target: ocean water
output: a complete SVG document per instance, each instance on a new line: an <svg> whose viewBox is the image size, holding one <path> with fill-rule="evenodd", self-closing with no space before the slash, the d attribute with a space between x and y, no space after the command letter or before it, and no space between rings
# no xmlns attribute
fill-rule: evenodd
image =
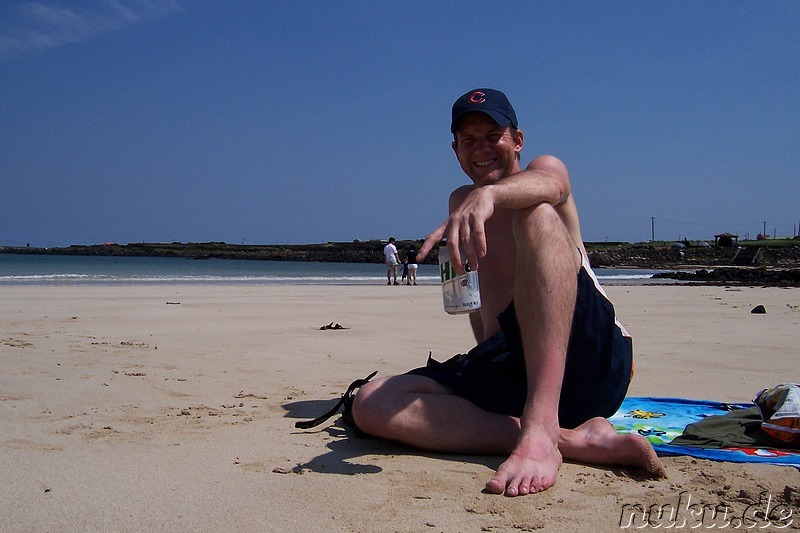
<svg viewBox="0 0 800 533"><path fill-rule="evenodd" d="M210 259L197 260L182 258L35 255L19 254L0 254L0 285L77 285L168 284L255 285L284 284L315 285L379 285L387 283L384 264L301 262ZM595 273L603 284L633 284L644 283L657 271L637 269L598 269ZM437 265L420 265L417 278L420 285L438 285L440 281Z"/></svg>

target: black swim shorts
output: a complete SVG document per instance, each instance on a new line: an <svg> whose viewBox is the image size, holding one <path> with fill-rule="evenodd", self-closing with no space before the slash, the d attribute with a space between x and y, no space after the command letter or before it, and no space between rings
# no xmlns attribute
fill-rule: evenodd
<svg viewBox="0 0 800 533"><path fill-rule="evenodd" d="M632 372L632 339L617 321L612 303L608 300L591 271L581 267L578 277L578 289L559 405L559 423L562 428L573 428L594 417L610 417L616 412L626 395ZM466 354L460 354L442 363L429 358L427 366L411 370L408 374L425 376L453 389L456 394L491 412L520 417L528 394L520 330L513 303L497 317L502 330L481 342Z"/></svg>

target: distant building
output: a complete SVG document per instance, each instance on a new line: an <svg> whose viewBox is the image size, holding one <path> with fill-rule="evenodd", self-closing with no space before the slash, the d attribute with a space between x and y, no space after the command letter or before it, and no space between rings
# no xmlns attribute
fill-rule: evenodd
<svg viewBox="0 0 800 533"><path fill-rule="evenodd" d="M722 247L731 247L738 244L738 240L739 236L734 234L729 233L725 232L714 236L715 240L715 245Z"/></svg>

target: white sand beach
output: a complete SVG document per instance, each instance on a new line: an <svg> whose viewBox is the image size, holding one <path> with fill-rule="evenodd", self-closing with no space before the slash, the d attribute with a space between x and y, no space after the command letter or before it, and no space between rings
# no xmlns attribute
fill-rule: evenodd
<svg viewBox="0 0 800 533"><path fill-rule="evenodd" d="M789 467L714 462L684 457L663 458L669 478L651 481L635 471L570 463L562 465L556 486L544 493L512 499L480 491L502 457L433 454L378 440L349 439L338 416L312 431L295 430L295 420L321 415L352 381L377 370L382 377L424 364L430 350L440 360L472 347L467 318L445 315L437 286L192 286L141 285L135 286L0 286L0 446L0 531L617 531L624 505L677 505L682 493L702 502L744 510L765 492L795 512L787 530L800 529L800 472ZM650 285L606 287L622 322L634 337L636 373L628 394L749 402L761 388L799 380L800 289ZM768 310L763 316L749 313L759 303ZM319 330L333 321L347 329Z"/></svg>

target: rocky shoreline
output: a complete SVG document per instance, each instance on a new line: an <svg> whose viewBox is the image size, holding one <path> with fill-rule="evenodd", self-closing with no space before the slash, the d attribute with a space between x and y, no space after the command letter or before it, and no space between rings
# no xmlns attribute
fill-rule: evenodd
<svg viewBox="0 0 800 533"><path fill-rule="evenodd" d="M711 285L734 285L800 287L800 245L770 247L763 245L751 248L746 246L723 247L715 246L702 247L694 246L679 248L671 246L641 245L602 247L595 248L591 245L586 245L593 268L646 268L666 271L653 276L653 278Z"/></svg>
<svg viewBox="0 0 800 533"><path fill-rule="evenodd" d="M711 285L735 285L760 286L800 287L800 269L778 269L758 268L726 267L709 270L704 268L696 271L672 271L655 274L652 279L666 279Z"/></svg>
<svg viewBox="0 0 800 533"><path fill-rule="evenodd" d="M690 246L682 248L669 245L616 243L586 243L590 261L594 268L640 268L669 271L658 275L658 279L664 279L711 284L730 284L800 286L800 241L778 246L767 245L722 247L718 246ZM56 255L134 256L143 257L182 257L194 259L230 259L370 263L382 263L382 250L385 243L378 240L356 242L331 242L319 244L285 245L242 245L219 242L197 243L145 243L86 245L74 245L58 248L0 247L0 253ZM402 251L412 245L419 249L422 240L397 241L398 250ZM438 250L434 250L424 263L437 264ZM751 261L741 263L742 250L753 252Z"/></svg>

